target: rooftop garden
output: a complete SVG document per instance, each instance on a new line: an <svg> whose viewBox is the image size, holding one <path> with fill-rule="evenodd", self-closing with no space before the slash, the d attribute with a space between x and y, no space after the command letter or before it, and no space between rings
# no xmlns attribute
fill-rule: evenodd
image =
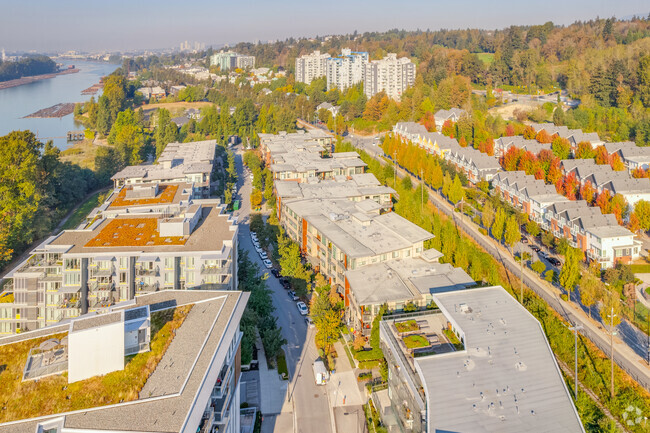
<svg viewBox="0 0 650 433"><path fill-rule="evenodd" d="M131 206L144 205L157 204L172 203L178 188L178 185L159 185L159 194L155 197L150 198L126 199L126 191L132 188L123 188L111 204L110 207Z"/></svg>
<svg viewBox="0 0 650 433"><path fill-rule="evenodd" d="M415 331L419 330L419 327L415 320L412 319L410 320L399 322L395 322L395 326L398 332L402 333Z"/></svg>
<svg viewBox="0 0 650 433"><path fill-rule="evenodd" d="M118 218L110 221L100 232L97 236L89 241L85 246L88 247L110 247L135 246L185 245L186 239L183 237L159 237L156 218Z"/></svg>
<svg viewBox="0 0 650 433"><path fill-rule="evenodd" d="M428 340L425 336L421 335L410 335L402 338L403 341L408 349L413 349L427 347L430 345Z"/></svg>
<svg viewBox="0 0 650 433"><path fill-rule="evenodd" d="M46 415L119 403L138 399L139 393L158 364L172 341L176 330L181 326L193 306L189 305L170 310L155 312L151 314L151 351L126 357L123 370L69 384L67 373L42 378L37 381L22 381L23 370L30 350L49 338L65 338L65 333L27 340L0 347L0 423Z"/></svg>

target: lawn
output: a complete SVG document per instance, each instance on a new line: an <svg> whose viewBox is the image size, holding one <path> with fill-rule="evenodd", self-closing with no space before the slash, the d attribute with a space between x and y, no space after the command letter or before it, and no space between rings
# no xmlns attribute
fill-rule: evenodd
<svg viewBox="0 0 650 433"><path fill-rule="evenodd" d="M494 53L477 53L477 57L487 66L489 66L494 60Z"/></svg>
<svg viewBox="0 0 650 433"><path fill-rule="evenodd" d="M419 326L416 322L416 321L412 319L410 320L399 322L395 322L395 326L397 330L397 331L401 333L414 331L419 330Z"/></svg>
<svg viewBox="0 0 650 433"><path fill-rule="evenodd" d="M412 349L416 348L427 347L429 346L429 342L427 338L421 335L410 335L402 338L402 339L408 349Z"/></svg>
<svg viewBox="0 0 650 433"><path fill-rule="evenodd" d="M64 230L74 229L82 223L85 219L88 214L96 207L101 204L100 196L104 193L100 192L93 195L85 202L80 205L67 220L63 227Z"/></svg>
<svg viewBox="0 0 650 433"><path fill-rule="evenodd" d="M182 324L192 307L189 305L152 314L151 348L149 352L141 353L125 358L125 369L69 384L67 372L59 375L45 377L37 381L22 382L23 369L30 350L49 338L63 338L66 333L28 340L0 347L0 359L6 368L0 375L0 423L98 406L116 404L122 401L130 401L138 399L139 392L155 369L172 341L175 332Z"/></svg>
<svg viewBox="0 0 650 433"><path fill-rule="evenodd" d="M455 333L448 329L445 329L443 332L444 334L452 345L454 346L456 350L463 350L464 348L463 344L460 341L457 337Z"/></svg>
<svg viewBox="0 0 650 433"><path fill-rule="evenodd" d="M650 264L632 264L634 265L630 265L632 272L636 274L637 273L650 273Z"/></svg>
<svg viewBox="0 0 650 433"><path fill-rule="evenodd" d="M286 360L286 358L283 350L281 350L279 355L276 356L277 369L279 374L281 375L284 380L288 380L289 378L288 370Z"/></svg>
<svg viewBox="0 0 650 433"><path fill-rule="evenodd" d="M184 245L187 239L181 236L159 237L158 222L157 218L118 218L112 220L105 225L95 238L91 239L85 246L90 247L138 246L175 245Z"/></svg>

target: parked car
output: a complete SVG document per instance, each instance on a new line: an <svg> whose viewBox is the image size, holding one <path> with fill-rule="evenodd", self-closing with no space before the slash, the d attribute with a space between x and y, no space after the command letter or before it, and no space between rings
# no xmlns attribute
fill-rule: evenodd
<svg viewBox="0 0 650 433"><path fill-rule="evenodd" d="M260 257L263 261L264 260L268 259L268 256L266 252L262 250L262 251L259 252Z"/></svg>
<svg viewBox="0 0 650 433"><path fill-rule="evenodd" d="M264 258L263 263L267 269L271 269L273 267L272 263L269 259L265 259Z"/></svg>
<svg viewBox="0 0 650 433"><path fill-rule="evenodd" d="M561 264L560 260L557 260L559 259L553 257L549 257L548 260L552 265L556 266L560 266Z"/></svg>
<svg viewBox="0 0 650 433"><path fill-rule="evenodd" d="M263 250L259 245L258 243L258 245L254 245L255 249L258 254L263 252Z"/></svg>
<svg viewBox="0 0 650 433"><path fill-rule="evenodd" d="M301 301L298 301L296 305L301 315L306 316L308 313L308 309L305 303Z"/></svg>
<svg viewBox="0 0 650 433"><path fill-rule="evenodd" d="M288 290L289 288L290 290L290 284L288 280L286 278L282 277L279 280L280 283L283 287L284 288Z"/></svg>
<svg viewBox="0 0 650 433"><path fill-rule="evenodd" d="M308 328L311 328L315 326L315 325L311 317L307 316L305 318L305 323L307 324Z"/></svg>
<svg viewBox="0 0 650 433"><path fill-rule="evenodd" d="M251 239L255 241L258 241L258 238L255 232L250 232Z"/></svg>
<svg viewBox="0 0 650 433"><path fill-rule="evenodd" d="M526 237L522 237L521 242L524 244L528 244L529 242L529 241Z"/></svg>
<svg viewBox="0 0 650 433"><path fill-rule="evenodd" d="M548 257L549 257L547 253L543 251L539 251L538 254L538 256L543 258L548 259Z"/></svg>
<svg viewBox="0 0 650 433"><path fill-rule="evenodd" d="M295 301L299 300L299 298L291 289L289 292L288 290L288 295L291 299Z"/></svg>
<svg viewBox="0 0 650 433"><path fill-rule="evenodd" d="M280 274L278 270L274 268L274 269L271 270L272 275L277 278L280 278Z"/></svg>
<svg viewBox="0 0 650 433"><path fill-rule="evenodd" d="M541 251L539 247L535 245L530 245L530 249L536 252L540 252Z"/></svg>

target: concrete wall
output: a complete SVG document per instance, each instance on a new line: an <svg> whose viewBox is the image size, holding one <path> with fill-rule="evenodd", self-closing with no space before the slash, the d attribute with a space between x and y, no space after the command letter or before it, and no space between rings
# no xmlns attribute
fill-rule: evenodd
<svg viewBox="0 0 650 433"><path fill-rule="evenodd" d="M68 365L68 382L71 383L92 377L123 369L124 365L124 325L122 321L117 322L98 327L76 331L69 332Z"/></svg>

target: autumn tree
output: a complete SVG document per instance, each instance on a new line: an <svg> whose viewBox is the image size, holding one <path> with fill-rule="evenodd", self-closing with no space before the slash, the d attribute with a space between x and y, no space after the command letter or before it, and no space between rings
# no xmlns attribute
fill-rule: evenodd
<svg viewBox="0 0 650 433"><path fill-rule="evenodd" d="M453 204L457 204L465 198L465 191L459 179L458 175L456 175L450 188L449 193L449 198Z"/></svg>
<svg viewBox="0 0 650 433"><path fill-rule="evenodd" d="M591 309L602 296L604 290L604 286L600 279L589 273L585 273L585 275L581 277L579 288L581 302L588 308L590 319L591 317Z"/></svg>
<svg viewBox="0 0 650 433"><path fill-rule="evenodd" d="M507 220L505 227L504 240L506 244L511 248L513 255L514 253L513 246L521 240L521 234L520 227L515 216L516 215L511 215Z"/></svg>
<svg viewBox="0 0 650 433"><path fill-rule="evenodd" d="M526 230L531 236L536 237L538 236L540 232L540 228L538 224L538 223L533 220L529 220L526 225Z"/></svg>
<svg viewBox="0 0 650 433"><path fill-rule="evenodd" d="M586 141L583 141L578 143L577 149L575 155L575 159L593 159L595 155L594 150L590 142Z"/></svg>
<svg viewBox="0 0 650 433"><path fill-rule="evenodd" d="M599 313L603 323L605 326L610 327L611 323L615 328L621 321L621 306L620 297L617 292L611 292L607 291L604 296L603 305ZM612 312L614 315L612 318Z"/></svg>
<svg viewBox="0 0 650 433"><path fill-rule="evenodd" d="M560 136L556 136L552 141L552 150L555 155L561 160L568 159L570 155L571 149L570 143L567 139L559 137Z"/></svg>
<svg viewBox="0 0 650 433"><path fill-rule="evenodd" d="M650 230L650 202L643 200L639 200L634 207L634 214L638 219L640 228L645 231Z"/></svg>
<svg viewBox="0 0 650 433"><path fill-rule="evenodd" d="M501 242L504 232L506 221L506 215L505 211L501 208L499 208L496 213L493 225L492 226L492 235L497 241Z"/></svg>
<svg viewBox="0 0 650 433"><path fill-rule="evenodd" d="M570 300L570 295L580 278L580 265L579 263L582 259L582 251L575 248L569 247L565 254L565 261L560 273L558 280L561 286L564 287L568 294Z"/></svg>
<svg viewBox="0 0 650 433"><path fill-rule="evenodd" d="M492 204L488 199L485 203L483 208L481 218L483 226L489 231L490 230L495 217L494 208Z"/></svg>

